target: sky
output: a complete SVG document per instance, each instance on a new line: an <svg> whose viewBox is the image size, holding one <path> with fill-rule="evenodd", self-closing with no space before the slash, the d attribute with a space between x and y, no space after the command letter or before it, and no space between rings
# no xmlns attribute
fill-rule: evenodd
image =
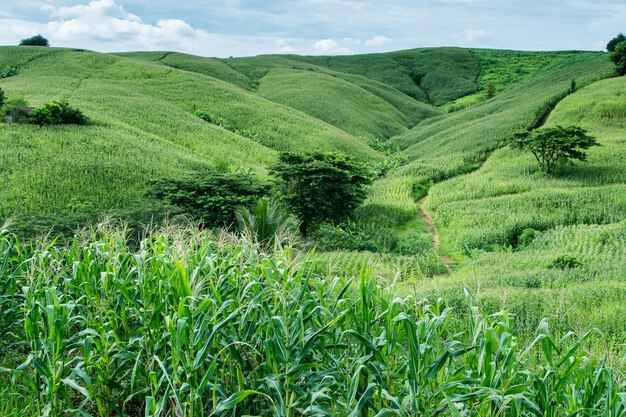
<svg viewBox="0 0 626 417"><path fill-rule="evenodd" d="M205 56L247 56L271 53L291 53L311 55L333 55L378 52L424 47L449 46L527 50L603 50L608 40L620 32L626 32L626 0L219 0L186 0L172 1L150 0L0 0L0 45L16 45L20 39L39 33L48 38L52 46L81 48L104 52L151 50L185 52Z"/></svg>

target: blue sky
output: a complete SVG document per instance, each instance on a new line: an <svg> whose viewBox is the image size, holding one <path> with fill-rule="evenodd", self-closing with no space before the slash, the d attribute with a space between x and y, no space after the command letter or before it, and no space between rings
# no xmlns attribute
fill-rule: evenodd
<svg viewBox="0 0 626 417"><path fill-rule="evenodd" d="M140 0L3 0L0 4L0 44L17 44L20 39L40 32L55 46L80 47L104 52L139 50L174 50L209 56L242 56L266 53L341 54L376 52L431 46L452 46L536 50L558 50L569 49L602 50L609 39L619 32L626 32L626 0L384 0L182 0L178 1Z"/></svg>

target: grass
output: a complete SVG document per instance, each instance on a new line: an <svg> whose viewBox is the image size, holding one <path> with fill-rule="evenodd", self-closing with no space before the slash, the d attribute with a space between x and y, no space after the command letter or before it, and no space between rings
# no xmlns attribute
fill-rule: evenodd
<svg viewBox="0 0 626 417"><path fill-rule="evenodd" d="M402 113L382 99L351 83L320 73L308 73L304 71L284 69L272 69L261 80L258 91L259 94L272 100L300 110L350 133L357 136L373 136L379 138L388 138L396 135L406 130L408 122ZM331 107L327 103L334 103Z"/></svg>
<svg viewBox="0 0 626 417"><path fill-rule="evenodd" d="M74 240L67 248L38 243L25 247L11 235L0 236L2 291L0 320L9 325L9 336L2 339L0 402L9 416L62 415L124 416L141 415L209 416L220 415L296 416L301 414L367 416L374 415L427 415L453 413L481 416L572 415L583 412L618 417L624 412L623 384L605 362L587 353L585 344L592 333L559 335L543 320L529 343L515 333L512 316L505 312L487 316L469 302L470 315L462 319L440 302L426 305L417 296L401 295L393 281L379 281L365 269L353 280L315 275L315 259L310 255L295 259L288 248L266 255L245 241L224 235L216 237L187 230L160 231L143 241L136 252L127 247L123 231L101 228ZM453 329L457 318L464 324L460 333ZM17 348L22 357L5 356ZM15 380L20 390L8 383L7 375Z"/></svg>
<svg viewBox="0 0 626 417"><path fill-rule="evenodd" d="M216 58L208 58L174 52L129 52L114 54L119 56L142 60L146 60L159 63L174 68L206 75L235 85L244 89L251 89L254 84L251 79L229 67L223 60Z"/></svg>

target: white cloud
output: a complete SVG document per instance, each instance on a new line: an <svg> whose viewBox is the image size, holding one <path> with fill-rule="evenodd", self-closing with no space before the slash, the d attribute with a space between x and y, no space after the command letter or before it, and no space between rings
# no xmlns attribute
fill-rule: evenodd
<svg viewBox="0 0 626 417"><path fill-rule="evenodd" d="M91 0L89 4L55 8L50 11L52 20L47 23L46 31L50 37L58 41L75 41L83 39L88 39L104 41L123 41L127 43L147 48L170 47L184 47L190 43L196 43L208 38L209 34L204 31L195 29L185 22L178 19L162 19L153 24L145 22L138 16L127 12L113 0Z"/></svg>
<svg viewBox="0 0 626 417"><path fill-rule="evenodd" d="M324 39L316 42L312 45L313 48L316 52L324 54L346 54L350 52L349 48L341 46L336 40L332 39Z"/></svg>
<svg viewBox="0 0 626 417"><path fill-rule="evenodd" d="M384 45L388 43L389 39L386 37L381 35L377 35L370 39L364 41L364 45L370 47L379 47Z"/></svg>
<svg viewBox="0 0 626 417"><path fill-rule="evenodd" d="M491 33L481 29L465 29L462 34L463 38L466 43L471 43L479 40L488 39L492 37Z"/></svg>

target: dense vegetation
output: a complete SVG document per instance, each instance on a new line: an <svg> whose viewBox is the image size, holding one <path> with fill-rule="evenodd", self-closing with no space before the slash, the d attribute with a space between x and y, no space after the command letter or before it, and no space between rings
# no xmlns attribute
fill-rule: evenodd
<svg viewBox="0 0 626 417"><path fill-rule="evenodd" d="M356 279L327 279L313 273L314 260L309 257L293 258L288 250L265 255L245 241L182 231L157 233L142 242L138 251L130 251L121 232L99 229L82 239L78 238L67 248L24 247L13 236L0 237L3 284L1 306L4 336L0 360L14 359L23 363L15 370L3 370L0 409L4 415L144 415L148 416L267 415L277 416L314 415L431 415L456 413L460 415L556 416L582 413L618 417L626 410L621 387L604 363L586 354L583 345L590 334L569 334L560 340L551 333L548 322L542 321L533 342L524 342L511 330L514 319L505 312L487 317L469 302L470 315L462 320L463 332L456 331L456 313L439 302L430 306L414 295L400 295L394 285L362 271ZM20 357L7 358L4 352L13 345Z"/></svg>
<svg viewBox="0 0 626 417"><path fill-rule="evenodd" d="M396 415L523 416L624 416L626 223L626 82L610 59L622 43L616 41L612 53L467 50L456 48L420 49L383 54L328 57L274 56L220 59L165 52L142 52L111 55L43 47L0 49L0 85L12 110L69 102L89 119L89 125L0 124L0 222L7 222L0 238L0 414L15 416L255 415L378 416ZM557 164L544 174L531 153L506 146L514 131L534 140L563 129L601 144L569 154L586 162ZM96 226L108 217L124 219L126 226ZM202 232L176 227L180 221L204 227ZM304 238L297 229L304 222L313 226ZM339 180L351 185L336 192Z"/></svg>

